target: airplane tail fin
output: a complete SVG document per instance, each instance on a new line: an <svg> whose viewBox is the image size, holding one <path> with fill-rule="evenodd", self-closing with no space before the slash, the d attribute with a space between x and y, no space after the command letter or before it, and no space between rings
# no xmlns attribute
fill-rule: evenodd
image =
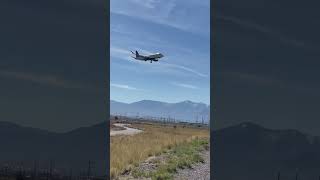
<svg viewBox="0 0 320 180"><path fill-rule="evenodd" d="M137 58L139 55L139 54L137 50L136 49L135 54L132 50L131 53L134 54Z"/></svg>

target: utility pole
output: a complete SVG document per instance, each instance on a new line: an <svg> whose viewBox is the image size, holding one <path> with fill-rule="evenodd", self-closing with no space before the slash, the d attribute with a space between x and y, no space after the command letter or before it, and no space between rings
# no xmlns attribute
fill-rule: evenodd
<svg viewBox="0 0 320 180"><path fill-rule="evenodd" d="M8 175L8 166L5 166L4 173L5 177L9 176Z"/></svg>
<svg viewBox="0 0 320 180"><path fill-rule="evenodd" d="M72 180L72 168L70 168L70 171L69 180Z"/></svg>
<svg viewBox="0 0 320 180"><path fill-rule="evenodd" d="M199 118L199 114L197 112L196 117L196 122L198 125L199 120L198 122Z"/></svg>
<svg viewBox="0 0 320 180"><path fill-rule="evenodd" d="M87 173L88 179L90 179L92 175L92 171L94 162L93 162L89 160L88 165L88 172Z"/></svg>
<svg viewBox="0 0 320 180"><path fill-rule="evenodd" d="M37 178L37 172L38 174L37 169L38 163L36 159L34 162L34 178L32 179L36 180Z"/></svg>
<svg viewBox="0 0 320 180"><path fill-rule="evenodd" d="M51 180L53 175L54 161L52 160L50 160L50 164L49 173L49 177Z"/></svg>
<svg viewBox="0 0 320 180"><path fill-rule="evenodd" d="M280 172L278 172L277 180L280 180Z"/></svg>
<svg viewBox="0 0 320 180"><path fill-rule="evenodd" d="M20 162L19 171L19 176L22 177L23 177L23 162Z"/></svg>
<svg viewBox="0 0 320 180"><path fill-rule="evenodd" d="M88 165L88 169L87 173L88 179L90 177L91 173L91 161L89 159Z"/></svg>

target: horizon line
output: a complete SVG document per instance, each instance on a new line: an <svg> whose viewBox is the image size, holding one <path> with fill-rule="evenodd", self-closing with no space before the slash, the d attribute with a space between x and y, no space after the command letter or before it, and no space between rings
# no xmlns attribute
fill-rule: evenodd
<svg viewBox="0 0 320 180"><path fill-rule="evenodd" d="M109 100L111 101L115 101L117 102L129 104L142 101L154 101L166 103L173 104L179 103L183 102L188 101L195 103L200 103L204 104L208 106L210 106L210 103L208 104L204 102L197 102L190 100L185 100L174 102L169 102L157 100L147 99L143 99L135 101L129 102L125 102L117 100L111 99Z"/></svg>

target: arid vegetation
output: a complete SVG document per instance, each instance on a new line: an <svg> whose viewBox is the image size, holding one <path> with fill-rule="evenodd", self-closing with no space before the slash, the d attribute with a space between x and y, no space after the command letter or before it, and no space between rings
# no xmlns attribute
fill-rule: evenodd
<svg viewBox="0 0 320 180"><path fill-rule="evenodd" d="M143 130L143 132L132 136L117 136L111 137L111 152L110 156L111 160L110 162L111 170L110 168L111 178L113 179L125 172L131 171L142 162L152 156L158 156L165 153L172 152L171 155L176 158L177 163L170 161L169 167L174 169L181 166L188 165L193 162L202 161L193 153L200 143L200 145L207 144L209 137L209 129L183 125L175 124L145 123L131 123L131 127ZM156 176L165 174L167 177L166 165L162 165L160 170L153 174L148 176ZM176 157L180 157L183 159L180 159Z"/></svg>

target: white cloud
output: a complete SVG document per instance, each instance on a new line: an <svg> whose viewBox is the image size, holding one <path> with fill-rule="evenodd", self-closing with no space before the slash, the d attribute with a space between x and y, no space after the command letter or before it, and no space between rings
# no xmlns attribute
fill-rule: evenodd
<svg viewBox="0 0 320 180"><path fill-rule="evenodd" d="M139 53L144 54L153 54L153 53L147 50L136 48L125 49L123 48L112 46L110 48L110 56L113 57L120 58L118 59L128 60L132 62L141 63L145 63L141 61L131 61L134 60L130 57L133 55L130 51L133 51L138 50Z"/></svg>
<svg viewBox="0 0 320 180"><path fill-rule="evenodd" d="M140 90L140 89L133 87L132 87L128 85L122 84L110 83L110 86L113 87L122 89L131 90Z"/></svg>
<svg viewBox="0 0 320 180"><path fill-rule="evenodd" d="M111 46L110 51L112 53L124 54L128 54L130 53L126 50L122 48L119 48Z"/></svg>
<svg viewBox="0 0 320 180"><path fill-rule="evenodd" d="M112 46L110 48L110 56L113 57L114 57L125 60L130 60L131 57L130 56L131 52L130 54L130 51L126 50L127 49ZM112 58L111 59L112 61Z"/></svg>
<svg viewBox="0 0 320 180"><path fill-rule="evenodd" d="M123 48L122 48L111 46L110 51L111 57L115 57L123 60L127 60L131 62L137 63L141 65L145 65L148 66L148 70L152 72L152 71L157 72L167 73L168 71L168 69L174 70L182 72L185 72L189 74L198 76L203 78L207 78L209 76L208 75L197 71L197 70L181 65L180 65L169 63L164 62L160 60L161 61L152 64L142 61L132 60L130 56L130 51L126 50ZM152 53L146 50L139 50L139 52L141 52L145 54L150 54Z"/></svg>
<svg viewBox="0 0 320 180"><path fill-rule="evenodd" d="M252 73L242 72L223 72L222 75L226 77L230 77L239 79L251 82L266 84L277 84L279 85L284 83L279 79L272 77L264 76Z"/></svg>
<svg viewBox="0 0 320 180"><path fill-rule="evenodd" d="M172 27L178 29L182 31L195 33L208 36L210 32L210 10L209 6L205 6L201 3L194 1L174 0L125 0L127 1L119 0L111 0L111 12L115 14L119 14L136 18L159 24ZM211 1L205 0L209 2L204 4L207 4Z"/></svg>
<svg viewBox="0 0 320 180"><path fill-rule="evenodd" d="M159 1L155 0L131 0L132 2L137 3L137 4L146 8L154 9L156 7L156 3Z"/></svg>
<svg viewBox="0 0 320 180"><path fill-rule="evenodd" d="M298 47L302 47L306 46L306 43L302 41L296 40L297 39L287 37L286 35L269 28L270 27L263 26L263 25L252 22L239 18L231 16L219 15L217 15L217 18L222 20L231 22L233 23L247 28L254 29L259 32L263 33L269 36L271 36L278 39L279 41L293 45Z"/></svg>
<svg viewBox="0 0 320 180"><path fill-rule="evenodd" d="M193 69L185 66L174 64L161 62L163 63L160 63L166 67L178 69L188 72L201 77L208 77L208 75L206 74L204 74Z"/></svg>
<svg viewBox="0 0 320 180"><path fill-rule="evenodd" d="M0 75L1 77L10 78L27 81L34 83L43 84L52 86L56 87L67 88L81 89L88 90L97 90L97 88L93 86L90 85L72 81L64 79L64 78L53 75L45 74L40 74L27 72L23 72L6 70L0 70Z"/></svg>
<svg viewBox="0 0 320 180"><path fill-rule="evenodd" d="M176 86L190 89L199 89L199 88L193 85L181 83L172 82L171 84L175 85Z"/></svg>

